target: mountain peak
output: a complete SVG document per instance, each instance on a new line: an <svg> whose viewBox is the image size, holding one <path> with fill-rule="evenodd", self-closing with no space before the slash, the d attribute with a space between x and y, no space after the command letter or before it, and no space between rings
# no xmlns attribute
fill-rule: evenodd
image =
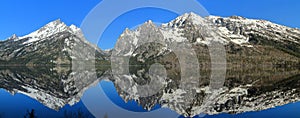
<svg viewBox="0 0 300 118"><path fill-rule="evenodd" d="M80 29L74 25L68 26L63 22L59 19L58 19L56 20L55 20L45 25L41 28L25 36L21 37L22 38L29 37L34 38L43 39L52 35L57 34L57 33L66 31L72 33L77 33Z"/></svg>
<svg viewBox="0 0 300 118"><path fill-rule="evenodd" d="M240 16L233 15L235 16L231 16L228 18L240 20L245 20L247 18Z"/></svg>
<svg viewBox="0 0 300 118"><path fill-rule="evenodd" d="M154 21L149 20L148 21L138 27L137 30L139 31L147 29L155 29L157 26L152 22Z"/></svg>
<svg viewBox="0 0 300 118"><path fill-rule="evenodd" d="M62 19L57 19L45 25L44 28L46 26L51 27L61 25L66 25L60 20Z"/></svg>
<svg viewBox="0 0 300 118"><path fill-rule="evenodd" d="M152 20L149 20L142 25L152 26L150 27L156 27L156 26L153 22Z"/></svg>
<svg viewBox="0 0 300 118"><path fill-rule="evenodd" d="M180 16L179 16L174 20L168 23L167 22L167 26L172 27L182 27L186 25L186 24L201 25L205 24L205 19L203 18L199 15L193 12L189 12L191 13L186 13Z"/></svg>
<svg viewBox="0 0 300 118"><path fill-rule="evenodd" d="M56 31L60 31L65 30L68 26L63 22L59 19L55 20L47 24L40 29L39 28L38 32L42 32L46 30L48 33L49 31L52 32L49 30Z"/></svg>
<svg viewBox="0 0 300 118"><path fill-rule="evenodd" d="M144 22L148 24L153 24L152 20L148 20L147 22Z"/></svg>
<svg viewBox="0 0 300 118"><path fill-rule="evenodd" d="M19 38L16 34L13 34L12 36L7 39L9 40L15 40Z"/></svg>
<svg viewBox="0 0 300 118"><path fill-rule="evenodd" d="M186 15L189 17L199 17L199 15L193 12L190 12L188 13L183 14Z"/></svg>
<svg viewBox="0 0 300 118"><path fill-rule="evenodd" d="M191 13L186 13L176 18L178 20L186 20L193 21L195 19L203 19L201 16L193 12L189 12Z"/></svg>

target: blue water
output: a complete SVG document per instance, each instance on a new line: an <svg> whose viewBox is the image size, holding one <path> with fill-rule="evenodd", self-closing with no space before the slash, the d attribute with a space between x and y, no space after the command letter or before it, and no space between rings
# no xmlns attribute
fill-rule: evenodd
<svg viewBox="0 0 300 118"><path fill-rule="evenodd" d="M58 111L53 110L47 107L35 100L22 94L18 94L12 95L6 91L0 88L0 118L23 118L26 113L32 109L34 109L35 113L38 118L63 118L66 110L69 113L75 113L79 110L88 116L92 116L86 108L81 101L76 104L72 106L67 105ZM293 103L278 107L271 109L261 111L253 112L249 112L233 115L229 114L209 115L201 115L202 117L207 118L300 118L300 102L296 103ZM117 105L125 109L138 112L148 112L145 110L134 101L124 102L118 95L112 83L110 82L102 82L98 85L100 85L104 88L106 94L109 94L109 98ZM158 104L156 107L151 110L155 110L161 108ZM196 118L200 116L194 117ZM126 116L123 117L126 118Z"/></svg>
<svg viewBox="0 0 300 118"><path fill-rule="evenodd" d="M17 93L18 94L13 95L2 89L0 89L0 118L23 118L25 114L26 116L27 111L31 111L33 108L35 111L35 115L39 118L62 118L65 116L65 112L72 113L78 113L78 111L80 111L85 114L91 115L92 116L84 106L82 102L81 101L72 106L67 105L58 111L53 110L47 107L40 103L36 100L29 97L25 95Z"/></svg>
<svg viewBox="0 0 300 118"><path fill-rule="evenodd" d="M274 108L266 110L254 112L248 112L234 115L228 114L222 114L210 116L206 116L205 118L300 118L300 102L296 102L298 103L293 103L282 106L281 106Z"/></svg>
<svg viewBox="0 0 300 118"><path fill-rule="evenodd" d="M126 102L119 96L112 82L109 82L104 81L100 82L100 85L106 94L110 99L111 100L117 105L121 107L130 111L139 112L148 112L148 110L146 110L136 102L134 100L130 100ZM154 106L150 111L152 111L158 109L162 106L159 105Z"/></svg>

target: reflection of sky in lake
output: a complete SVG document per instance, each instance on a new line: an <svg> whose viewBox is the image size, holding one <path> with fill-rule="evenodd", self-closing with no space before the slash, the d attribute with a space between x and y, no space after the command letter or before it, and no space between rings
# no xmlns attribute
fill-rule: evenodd
<svg viewBox="0 0 300 118"><path fill-rule="evenodd" d="M127 103L120 97L116 91L116 90L112 82L107 82L104 81L100 82L100 84L105 93L110 99L111 100L117 105L123 108L131 111L140 112L147 112L147 110L146 110L136 102L132 100L129 100ZM161 108L159 107L161 106L157 105L151 110L155 110Z"/></svg>
<svg viewBox="0 0 300 118"><path fill-rule="evenodd" d="M80 110L84 113L88 113L87 109L84 106L83 108L83 104L81 101L71 107L72 106L67 105L60 110L58 111L53 110L47 107L40 103L36 100L29 97L25 95L17 93L14 95L12 95L6 91L2 89L0 89L0 117L11 118L22 118L28 112L26 111L31 111L31 109L34 109L36 113L36 116L40 118L50 117L54 118L59 117L64 117L64 115L65 111L72 112L76 113L79 109Z"/></svg>
<svg viewBox="0 0 300 118"><path fill-rule="evenodd" d="M89 113L81 101L73 106L68 105L62 108L61 110L57 111L48 108L42 104L35 100L22 94L18 94L12 95L4 90L0 88L0 117L14 118L23 117L26 113L27 110L35 109L36 114L39 118L50 117L64 117L65 111L71 112L75 112L80 109L83 113L87 114ZM291 118L300 118L300 102L296 103L293 103L286 105L267 110L254 112L250 112L239 114L234 115L228 114L222 114L209 116L208 114L205 118L263 118L267 117L274 118L284 118L282 117ZM101 82L100 84L106 93L110 93L109 98L117 105L129 110L133 111L142 112L147 112L141 108L136 102L132 101L125 103L118 95L112 83L110 82ZM116 114L119 112L117 111L112 114ZM109 118L110 114L111 113L107 113ZM158 105L155 109L159 109ZM163 115L169 115L167 114L160 114ZM98 101L101 103L101 100ZM104 107L106 106L101 106ZM127 116L122 116L125 117Z"/></svg>

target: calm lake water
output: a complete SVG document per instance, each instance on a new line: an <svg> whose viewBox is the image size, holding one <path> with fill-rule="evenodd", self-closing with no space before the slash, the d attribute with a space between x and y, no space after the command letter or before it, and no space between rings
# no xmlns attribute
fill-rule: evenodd
<svg viewBox="0 0 300 118"><path fill-rule="evenodd" d="M0 118L20 118L27 114L28 111L35 110L36 116L40 118L51 117L63 118L73 116L69 114L75 115L79 113L83 114L88 117L94 117L87 109L81 101L72 106L67 105L58 111L53 110L45 106L36 100L29 97L23 94L17 93L13 95L5 90L0 88L0 94L1 98L0 103L1 104L0 109ZM298 103L293 103L266 110L253 112L249 112L232 115L233 114L229 114L209 115L201 115L198 117L211 118L267 118L265 117L274 118L300 118L300 102L296 102ZM125 103L121 97L119 97L117 92L114 88L113 84L110 82L102 82L97 86L101 86L106 89L105 92L110 94L109 98L111 98L117 105L126 109L138 112L147 112L143 108L133 101L128 101L130 102ZM153 109L155 110L160 108L159 104ZM177 117L182 117L181 115ZM107 116L109 117L109 113Z"/></svg>
<svg viewBox="0 0 300 118"><path fill-rule="evenodd" d="M129 99L126 103L123 99L129 96L122 92L113 82L116 81L108 72L107 68L97 68L94 72L78 70L72 70L69 68L50 69L46 67L34 68L13 68L0 68L0 118L19 118L33 116L40 118L61 118L84 117L92 118L96 116L100 118L112 118L127 117L134 118L130 115L136 115L139 117L156 117L171 118L176 117L181 118L180 114L170 108L163 107L159 104L150 102L157 99L158 97L139 99L140 103L133 100ZM237 69L232 69L227 71L226 80L224 86L229 87L237 87L248 83L252 83L259 89L253 92L259 94L276 90L283 90L298 89L300 81L299 69L268 69L264 70L258 69L247 69L243 70ZM202 114L194 117L215 118L263 118L267 117L274 118L281 118L285 117L290 118L300 118L300 102L296 102L261 111L255 111L236 114L231 114L223 113L216 115L206 115ZM204 69L203 71L201 80L205 82L201 83L205 86L207 82L209 73ZM146 111L141 103L144 103L144 107L149 104L153 104L152 108ZM176 83L172 87L176 89Z"/></svg>

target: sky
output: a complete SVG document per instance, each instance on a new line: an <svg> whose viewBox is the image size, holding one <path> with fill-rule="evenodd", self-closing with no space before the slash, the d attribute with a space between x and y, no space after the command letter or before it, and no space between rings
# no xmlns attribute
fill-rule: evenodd
<svg viewBox="0 0 300 118"><path fill-rule="evenodd" d="M45 0L41 1L31 0L9 0L0 2L0 13L1 17L0 22L0 40L4 40L14 34L21 36L28 34L38 29L49 22L59 19L69 25L74 24L79 27L85 17L101 0ZM299 13L300 9L300 0L234 0L197 0L211 15L224 16L224 17L228 16L237 15L249 18L269 20L273 22L295 28L300 26L300 17ZM104 49L113 48L114 45L117 39L126 27L132 28L148 20L152 20L155 22L167 22L177 17L177 14L172 13L164 10L151 8L146 8L129 12L121 16L112 23L103 34L98 45L100 48ZM98 22L102 22L100 18Z"/></svg>

